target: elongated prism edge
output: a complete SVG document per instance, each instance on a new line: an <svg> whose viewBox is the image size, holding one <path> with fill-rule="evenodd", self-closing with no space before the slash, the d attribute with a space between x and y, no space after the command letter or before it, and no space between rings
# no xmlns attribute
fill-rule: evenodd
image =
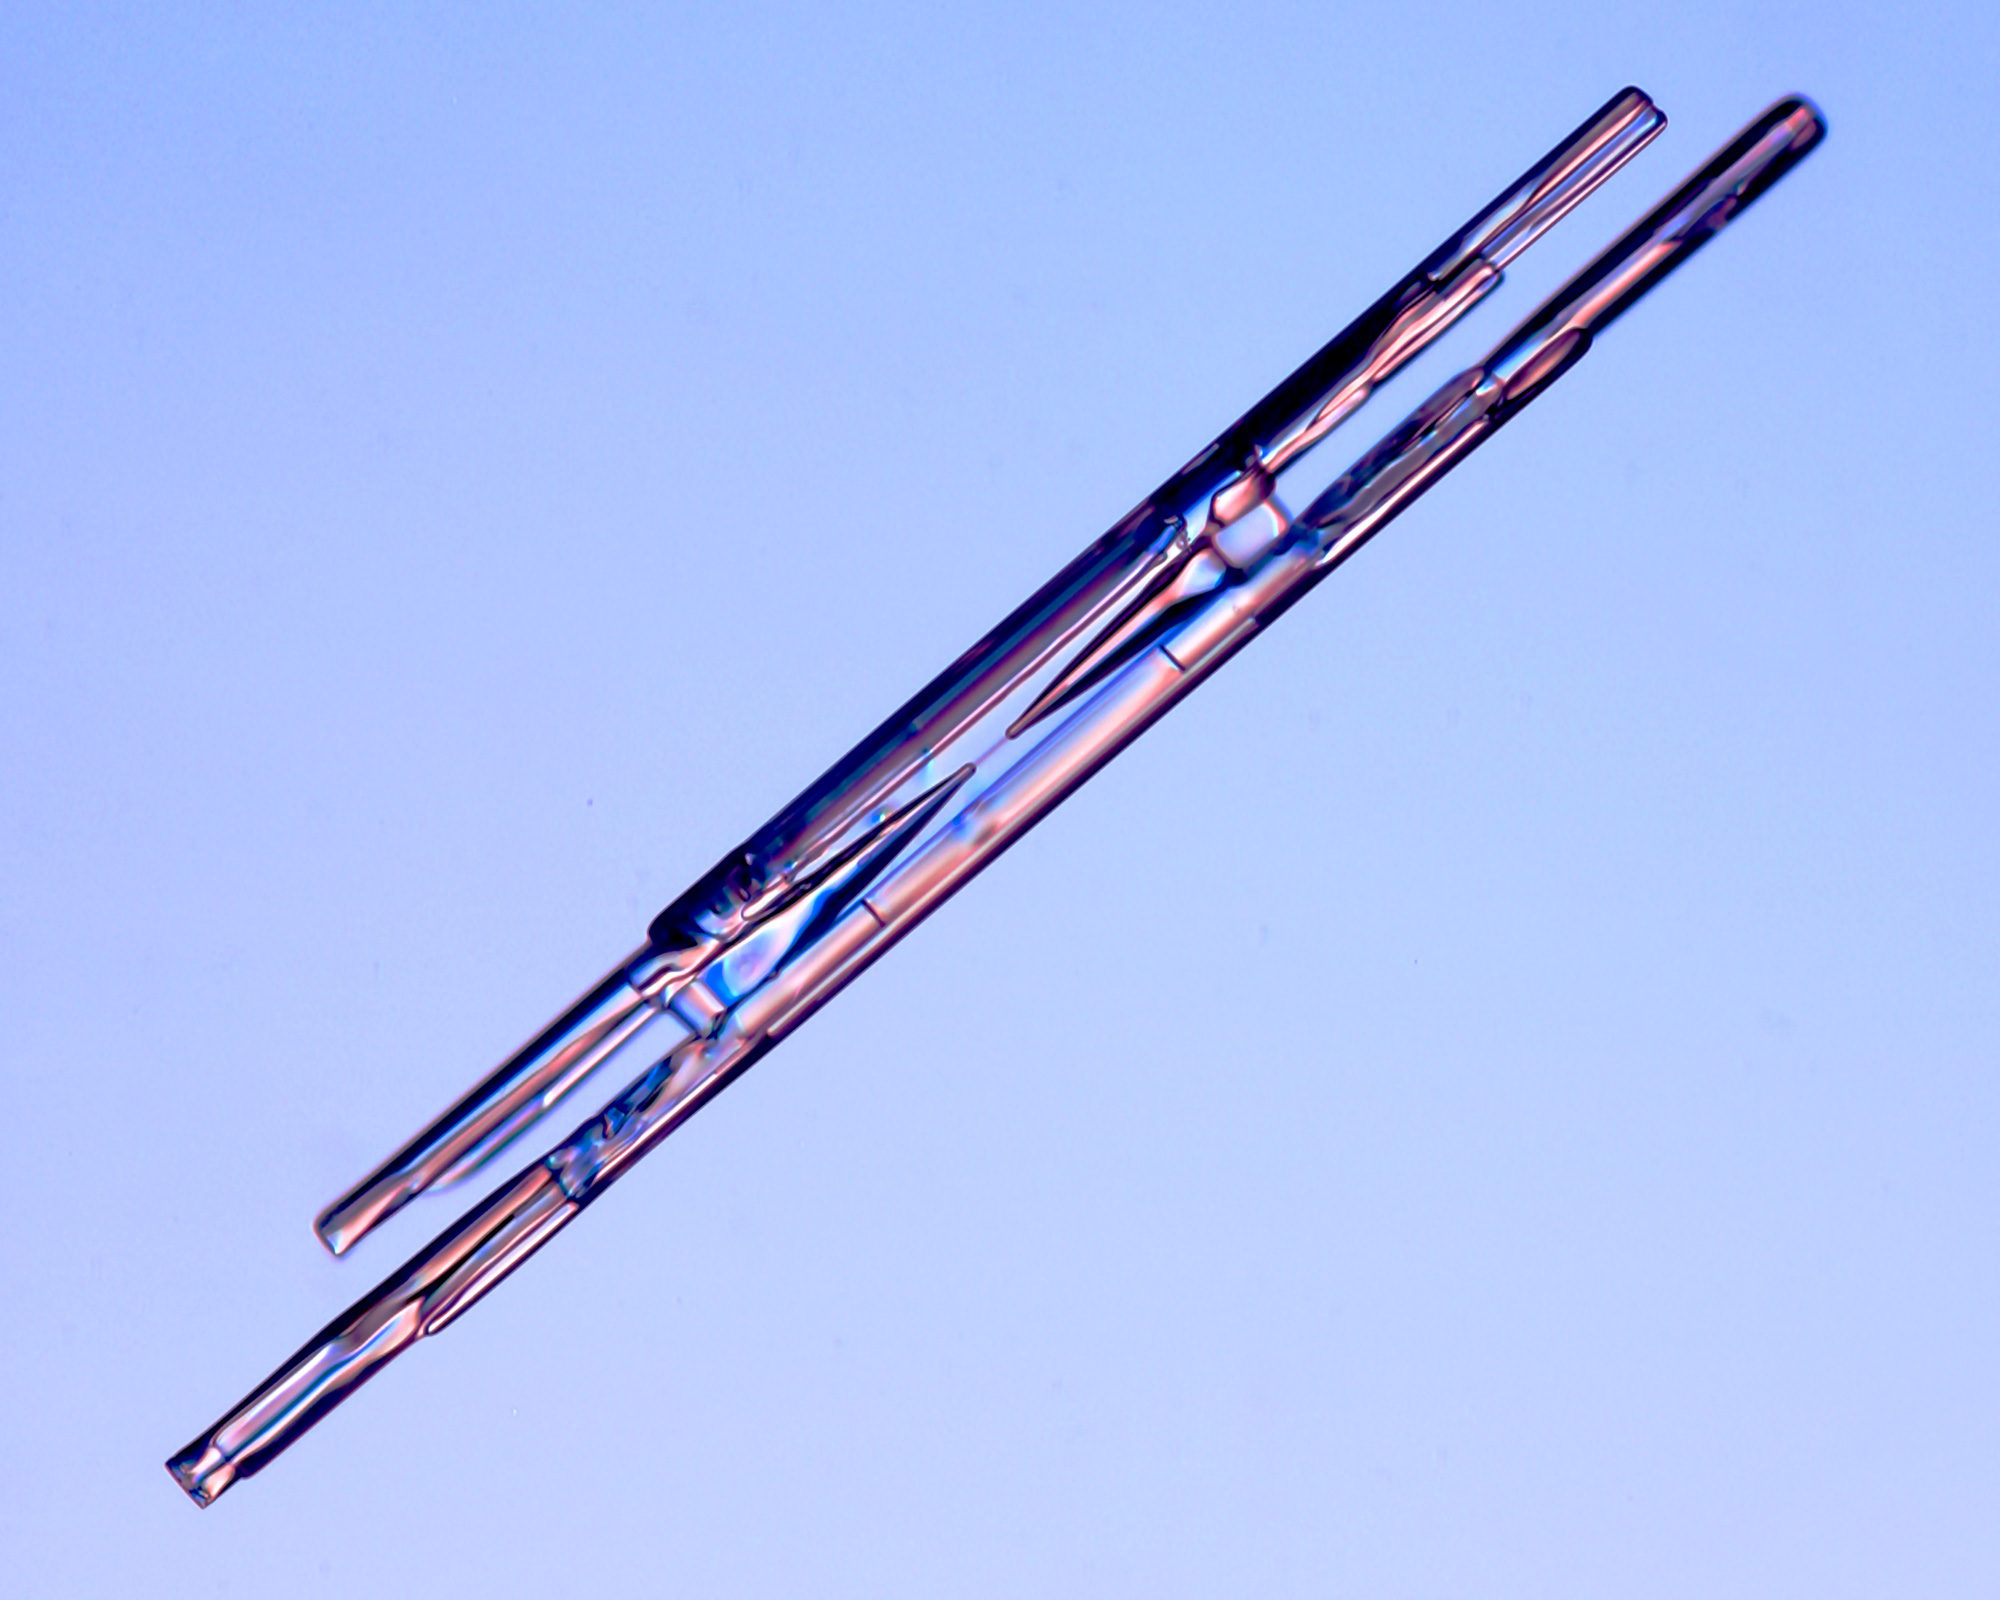
<svg viewBox="0 0 2000 1600"><path fill-rule="evenodd" d="M1821 140L1825 124L1811 103L1793 97L1771 108L1531 314L1478 365L1445 384L1295 519L1272 500L1186 548L1159 582L1132 597L1085 649L1110 666L1018 741L1005 729L1011 707L995 709L990 749L948 772L933 773L768 903L748 937L711 946L689 972L681 994L705 997L683 1013L690 1032L603 1110L473 1210L318 1335L229 1414L167 1464L179 1485L201 1505L267 1464L405 1347L451 1323L663 1139L842 988L1101 766L1574 365L1609 324L1692 255ZM571 1015L599 1016L590 994Z"/></svg>
<svg viewBox="0 0 2000 1600"><path fill-rule="evenodd" d="M1666 119L1643 92L1629 87L1616 94L1038 594L656 919L647 941L541 1032L317 1217L314 1230L337 1256L418 1196L471 1176L615 1055L629 1049L665 1015L699 1033L712 1016L696 974L803 892L917 770L1043 669L1052 657L1165 579L1197 541L1252 516L1271 498L1275 479L1361 407L1379 386L1497 287L1505 267L1658 135ZM1008 732L1016 737L1099 681L1099 659L1087 653L1019 712Z"/></svg>

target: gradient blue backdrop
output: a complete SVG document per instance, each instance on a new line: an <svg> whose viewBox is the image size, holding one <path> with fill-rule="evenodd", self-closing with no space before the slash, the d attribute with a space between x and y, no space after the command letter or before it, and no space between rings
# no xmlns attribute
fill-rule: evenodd
<svg viewBox="0 0 2000 1600"><path fill-rule="evenodd" d="M0 1058L9 1158L0 1229L0 1589L11 1595L1990 1596L2000 1584L2000 944L1992 404L1996 29L1991 6L1730 5L556 10L92 8L12 4L0 13ZM651 913L1625 81L1668 108L1667 136L1526 260L1512 285L1328 450L1331 472L1780 92L1819 97L1829 143L1509 431L444 1338L418 1348L265 1475L197 1514L159 1465L451 1213L430 1205L338 1266L309 1239L309 1216L634 943Z"/></svg>

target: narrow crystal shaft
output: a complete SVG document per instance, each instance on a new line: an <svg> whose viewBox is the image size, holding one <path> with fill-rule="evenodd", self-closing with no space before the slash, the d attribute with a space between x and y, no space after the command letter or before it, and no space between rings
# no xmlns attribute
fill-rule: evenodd
<svg viewBox="0 0 2000 1600"><path fill-rule="evenodd" d="M1093 628L1071 627L1031 672L1019 672L890 780L870 766L860 780L870 801L835 830L825 813L853 800L847 787L828 788L820 810L798 808L787 851L737 857L654 923L652 943L539 1040L593 1041L671 990L673 1008L694 1030L572 1135L452 1228L308 1345L168 1467L201 1504L264 1465L400 1350L457 1317L718 1091L781 1040L1121 749L1567 371L1600 333L1804 156L1823 136L1824 124L1809 102L1788 98L1770 109L1511 332L1481 364L1446 383L1294 520L1267 487L1226 519L1211 516L1092 614Z"/></svg>
<svg viewBox="0 0 2000 1600"><path fill-rule="evenodd" d="M321 1331L239 1405L166 1464L174 1479L199 1504L208 1505L238 1479L255 1474L402 1350L423 1336L439 1331L524 1260L578 1210L539 1162L459 1221L380 1286Z"/></svg>
<svg viewBox="0 0 2000 1600"><path fill-rule="evenodd" d="M444 1186L476 1170L669 1007L700 1028L700 1000L676 1005L692 974L719 949L745 937L810 884L826 862L938 773L952 769L1002 702L1023 713L1022 687L1038 677L1059 702L1071 698L1068 684L1048 682L1048 662L1178 571L1190 549L1254 513L1272 494L1274 479L1362 406L1376 387L1450 328L1501 281L1501 270L1657 135L1665 119L1644 93L1627 87L1610 100L1114 527L652 922L648 943L367 1177L323 1210L314 1226L337 1255L427 1189Z"/></svg>

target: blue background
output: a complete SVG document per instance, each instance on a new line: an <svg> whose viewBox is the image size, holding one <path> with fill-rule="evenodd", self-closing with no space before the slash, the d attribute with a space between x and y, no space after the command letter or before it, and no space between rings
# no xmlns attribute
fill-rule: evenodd
<svg viewBox="0 0 2000 1600"><path fill-rule="evenodd" d="M400 1594L1585 1596L1991 1594L2000 1583L2000 951L1992 381L1996 358L1992 9L1675 5L703 10L6 8L0 34L0 1056L9 1156L0 1229L0 1588L23 1595ZM310 1240L309 1217L634 944L650 915L1625 81L1673 119L1656 146L1521 262L1513 283L1324 450L1327 477L1781 92L1816 95L1831 139L1510 429L459 1325L408 1355L264 1475L197 1514L159 1464L452 1214L433 1201L338 1265Z"/></svg>

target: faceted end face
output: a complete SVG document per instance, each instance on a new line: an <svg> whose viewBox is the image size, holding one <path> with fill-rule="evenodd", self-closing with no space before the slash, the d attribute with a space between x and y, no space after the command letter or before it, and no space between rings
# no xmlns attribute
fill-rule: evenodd
<svg viewBox="0 0 2000 1600"><path fill-rule="evenodd" d="M313 1232L315 1237L328 1252L337 1258L343 1255L352 1241L344 1236L333 1223L332 1213L330 1209L314 1219Z"/></svg>
<svg viewBox="0 0 2000 1600"><path fill-rule="evenodd" d="M236 1468L211 1441L204 1439L193 1444L164 1464L177 1484L198 1507L206 1508L234 1482L237 1475Z"/></svg>
<svg viewBox="0 0 2000 1600"><path fill-rule="evenodd" d="M1811 100L1794 94L1778 100L1745 130L1738 143L1746 146L1777 137L1781 142L1756 172L1743 183L1734 209L1745 207L1771 187L1823 141L1828 129L1823 115Z"/></svg>
<svg viewBox="0 0 2000 1600"><path fill-rule="evenodd" d="M1824 114L1814 101L1802 94L1784 97L1773 109L1774 115L1790 123L1794 130L1793 149L1802 154L1823 140L1827 132L1827 124Z"/></svg>
<svg viewBox="0 0 2000 1600"><path fill-rule="evenodd" d="M426 1186L427 1174L409 1172L393 1159L352 1190L325 1207L314 1220L314 1232L324 1246L336 1257L342 1256L370 1232L418 1196Z"/></svg>
<svg viewBox="0 0 2000 1600"><path fill-rule="evenodd" d="M313 1229L316 1238L336 1258L341 1257L393 1207L382 1204L382 1197L365 1188L359 1192L346 1195L326 1207L314 1220Z"/></svg>

